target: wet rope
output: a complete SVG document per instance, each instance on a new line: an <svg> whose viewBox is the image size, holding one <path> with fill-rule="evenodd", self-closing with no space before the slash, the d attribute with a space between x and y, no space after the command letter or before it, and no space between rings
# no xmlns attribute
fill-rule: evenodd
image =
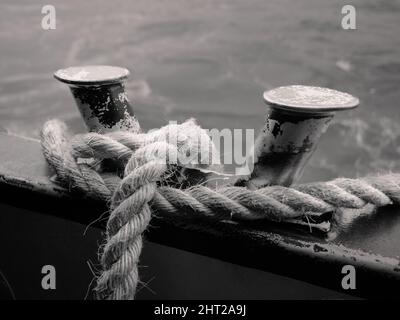
<svg viewBox="0 0 400 320"><path fill-rule="evenodd" d="M152 211L177 214L183 211L198 215L223 220L231 219L242 220L268 219L274 221L283 221L330 212L343 208L361 209L368 205L373 205L377 207L400 203L400 174L392 174L356 179L340 178L330 181L297 185L292 187L272 186L254 190L233 186L226 186L214 189L198 184L185 189L170 186L168 182L174 179L184 165L170 162L171 154L175 160L181 155L193 154L196 158L207 156L214 151L209 143L204 149L199 144L200 138L209 139L206 133L191 120L179 125L171 125L147 134L137 134L126 132L115 132L104 134L91 133L69 137L65 124L56 120L50 120L44 125L41 136L43 153L47 161L55 171L60 182L72 191L76 190L90 197L110 203L110 214L106 228L107 237L101 259L103 270L97 282L96 292L101 299L133 299L139 279L137 267L142 246L142 235L150 221ZM125 167L122 179L116 173L109 173L101 171L101 161L111 159ZM170 126L176 126L172 132Z"/></svg>

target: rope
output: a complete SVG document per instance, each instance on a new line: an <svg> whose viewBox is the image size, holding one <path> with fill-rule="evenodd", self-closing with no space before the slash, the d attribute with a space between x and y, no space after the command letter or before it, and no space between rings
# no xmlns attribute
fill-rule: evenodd
<svg viewBox="0 0 400 320"><path fill-rule="evenodd" d="M101 259L103 271L97 281L96 293L100 299L133 299L139 279L138 274L138 265L140 253L142 249L142 235L150 221L152 211L177 214L183 211L210 218L222 220L232 219L241 220L251 220L266 219L274 221L289 221L346 208L361 209L368 205L373 205L377 207L400 203L400 174L390 174L357 179L339 178L331 181L302 184L291 187L271 186L255 190L234 186L225 186L215 190L203 185L195 185L185 189L170 186L172 181L180 174L187 164L173 161L189 155L197 160L217 154L208 136L192 119L179 125L170 125L146 134L137 134L126 132L114 132L105 134L89 133L69 138L65 124L57 120L50 120L44 126L42 132L42 143L43 153L48 163L55 171L60 182L72 191L76 191L98 200L110 202L110 214L106 230L107 236ZM122 179L115 173L103 172L101 162L109 158L125 167ZM204 140L210 143L204 145Z"/></svg>

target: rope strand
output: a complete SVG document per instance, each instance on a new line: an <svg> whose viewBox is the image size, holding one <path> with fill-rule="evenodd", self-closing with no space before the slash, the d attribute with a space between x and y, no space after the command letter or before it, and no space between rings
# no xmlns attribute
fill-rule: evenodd
<svg viewBox="0 0 400 320"><path fill-rule="evenodd" d="M66 125L56 119L46 122L41 133L43 154L50 166L54 169L60 182L71 190L102 201L110 201L110 214L106 231L107 237L101 259L103 271L97 281L96 293L100 299L133 299L139 279L138 272L139 259L143 244L142 235L150 221L152 211L171 213L189 212L198 216L222 220L232 219L239 220L252 220L267 219L273 221L290 221L347 208L352 209L361 209L368 205L373 205L377 207L400 203L400 174L389 174L381 176L357 179L341 178L326 182L318 182L298 185L291 187L271 186L256 190L249 190L243 187L229 186L222 187L215 190L201 185L195 185L183 190L165 185L168 177L173 177L173 173L180 170L185 164L172 162L181 156L186 155L210 159L210 152L215 152L211 145L204 147L199 144L201 139L210 138L192 119L180 125L173 124L147 134L137 134L126 132L114 132L103 135L91 133L69 137ZM125 166L124 175L122 179L115 174L102 172L97 168L80 159L94 158L97 162L107 159L114 159Z"/></svg>

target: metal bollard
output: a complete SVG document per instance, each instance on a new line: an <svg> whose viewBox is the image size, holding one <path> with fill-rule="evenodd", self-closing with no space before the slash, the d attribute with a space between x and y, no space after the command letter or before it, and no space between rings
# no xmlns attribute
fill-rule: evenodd
<svg viewBox="0 0 400 320"><path fill-rule="evenodd" d="M129 75L129 70L123 68L111 66L94 65L92 66L71 67L64 69L60 69L54 73L54 77L58 80L68 85L73 95L79 110L89 131L102 133L119 130L125 130L133 132L140 132L140 126L129 103L127 95L125 91L124 82Z"/></svg>
<svg viewBox="0 0 400 320"><path fill-rule="evenodd" d="M250 175L237 181L236 185L243 185L251 189L256 189L270 185L277 185L288 186L299 181L306 163L313 153L321 136L327 129L336 111L341 111L357 107L360 102L357 98L349 94L326 88L307 86L296 85L280 87L264 92L264 100L270 106L265 125L255 141L253 159L249 159L249 163L255 165Z"/></svg>

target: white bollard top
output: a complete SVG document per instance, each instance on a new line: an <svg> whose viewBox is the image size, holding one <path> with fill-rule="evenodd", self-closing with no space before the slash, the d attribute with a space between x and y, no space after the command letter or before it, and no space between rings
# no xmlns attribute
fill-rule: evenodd
<svg viewBox="0 0 400 320"><path fill-rule="evenodd" d="M87 66L76 66L58 70L54 73L54 77L58 80L65 83L75 85L99 85L117 83L122 81L126 79L129 75L129 69L119 67L102 65L89 65Z"/></svg>
<svg viewBox="0 0 400 320"><path fill-rule="evenodd" d="M293 85L291 86L283 86L267 91L265 91L263 96L266 103L278 109L303 113L327 113L355 108L359 105L359 99L347 93L341 92L336 90L320 87L297 85Z"/></svg>

